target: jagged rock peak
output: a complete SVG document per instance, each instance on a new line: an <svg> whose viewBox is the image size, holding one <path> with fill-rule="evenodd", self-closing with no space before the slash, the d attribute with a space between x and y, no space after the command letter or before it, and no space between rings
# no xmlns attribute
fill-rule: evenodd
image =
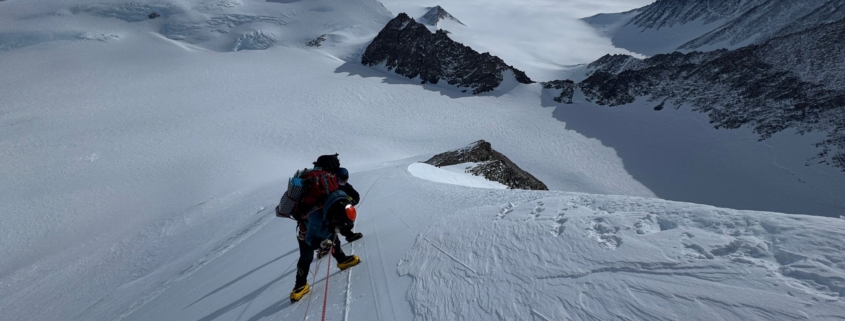
<svg viewBox="0 0 845 321"><path fill-rule="evenodd" d="M506 75L512 74L519 83L527 84L534 83L524 72L506 64L503 60L488 53L479 53L464 45L449 38L445 31L437 30L434 34L424 25L417 22L404 13L400 13L384 27L366 49L361 60L362 65L371 66L383 64L386 69L408 78L413 79L418 77L422 84L437 84L441 79L453 86L472 89L472 94L478 94L495 90L504 81Z"/></svg>
<svg viewBox="0 0 845 321"><path fill-rule="evenodd" d="M479 165L467 169L467 172L477 176L482 176L489 180L499 182L513 189L542 190L548 190L547 186L529 173L521 169L515 164L502 154L492 149L491 144L483 140L479 140L465 147L439 154L424 162L425 163L436 166L447 166L465 163L476 163Z"/></svg>
<svg viewBox="0 0 845 321"><path fill-rule="evenodd" d="M441 6L437 5L437 6L429 8L429 10L426 14L421 17L421 22L429 25L436 26L440 21L448 19L456 22L464 26L464 24L445 10Z"/></svg>

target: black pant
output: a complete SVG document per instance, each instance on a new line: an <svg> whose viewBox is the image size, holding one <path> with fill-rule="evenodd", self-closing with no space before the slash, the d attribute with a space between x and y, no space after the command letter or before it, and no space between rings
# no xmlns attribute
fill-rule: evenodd
<svg viewBox="0 0 845 321"><path fill-rule="evenodd" d="M310 266L313 261L315 251L319 248L319 241L312 245L307 244L304 240L298 240L300 252L300 256L297 265L296 283L294 288L298 288L305 285L307 282L307 277L309 272ZM343 262L349 259L342 251L337 235L335 234L332 241L335 245L333 248L332 255L338 263Z"/></svg>
<svg viewBox="0 0 845 321"><path fill-rule="evenodd" d="M345 237L345 238L349 238L355 234L352 230L354 227L354 223L349 223L339 226L339 233Z"/></svg>

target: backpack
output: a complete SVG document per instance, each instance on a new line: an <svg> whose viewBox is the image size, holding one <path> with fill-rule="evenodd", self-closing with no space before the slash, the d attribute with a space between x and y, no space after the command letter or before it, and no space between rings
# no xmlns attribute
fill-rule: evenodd
<svg viewBox="0 0 845 321"><path fill-rule="evenodd" d="M337 190L330 194L319 210L314 210L304 219L306 228L306 232L304 241L309 244L314 244L315 240L319 241L325 239L330 239L335 232L335 227L349 226L351 228L355 216L349 217L350 210L345 207L349 205L348 196L341 190ZM351 212L355 212L353 207Z"/></svg>
<svg viewBox="0 0 845 321"><path fill-rule="evenodd" d="M276 216L301 221L313 210L321 209L323 204L327 199L330 194L338 189L338 184L336 178L331 174L319 168L315 168L311 170L307 169L299 170L289 180L287 189L280 200L279 204L276 208Z"/></svg>

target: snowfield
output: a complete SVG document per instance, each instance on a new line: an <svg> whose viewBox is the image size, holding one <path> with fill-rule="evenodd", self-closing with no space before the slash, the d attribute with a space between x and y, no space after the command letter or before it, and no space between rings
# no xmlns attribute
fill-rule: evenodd
<svg viewBox="0 0 845 321"><path fill-rule="evenodd" d="M733 210L661 200L610 144L572 130L548 103L539 84L505 86L488 95L463 95L448 88L426 85L359 64L363 49L400 7L436 5L369 0L195 0L165 1L84 0L54 2L0 1L0 224L0 315L5 320L293 320L321 318L324 289L328 286L327 320L485 320L494 318L548 320L665 319L782 319L841 320L845 312L845 219ZM362 258L360 265L343 272L323 259L307 302L289 303L298 253L293 222L272 215L289 175L324 154L336 152L352 174L350 181L363 196L356 228L365 238L342 247ZM417 163L435 154L481 139L491 142L496 149L549 186L551 192L507 190L454 168L436 168ZM575 19L594 14L628 10L645 3L576 0L565 20L574 25L572 37L593 44L560 60L565 64L585 62L609 52L621 52ZM550 77L570 70L517 51L519 43L502 47L504 61ZM500 28L530 17L559 16L547 0L503 21ZM471 16L470 4L438 3L472 29L485 15ZM476 36L496 55L494 41L527 36L528 27L494 37ZM535 51L549 58L566 51L551 43L538 43ZM326 40L317 48L305 45L323 34ZM518 10L520 6L490 6L484 10ZM545 34L524 39L562 41Z"/></svg>
<svg viewBox="0 0 845 321"><path fill-rule="evenodd" d="M468 175L441 169L439 175L417 176L420 158L388 163L383 168L353 173L350 180L363 196L356 228L365 238L344 246L344 251L361 256L361 265L341 273L331 262L327 320L487 320L491 319L580 320L632 319L647 320L689 319L694 320L840 320L845 310L845 247L840 243L845 235L845 220L840 219L723 209L710 206L639 197L473 188L427 180L444 175ZM126 320L293 320L321 318L327 260L318 261L319 268L310 299L292 304L286 299L293 282L297 252L293 220L267 218L266 211L252 216L265 224L252 235L127 316Z"/></svg>
<svg viewBox="0 0 845 321"><path fill-rule="evenodd" d="M418 320L479 320L502 319L569 320L631 319L638 320L797 320L841 320L845 304L842 300L845 289L841 241L843 220L821 219L762 212L744 212L686 203L678 203L632 197L557 193L542 195L527 193L505 197L517 201L471 208L440 219L417 236L414 248L399 261L398 272L413 279L408 293Z"/></svg>

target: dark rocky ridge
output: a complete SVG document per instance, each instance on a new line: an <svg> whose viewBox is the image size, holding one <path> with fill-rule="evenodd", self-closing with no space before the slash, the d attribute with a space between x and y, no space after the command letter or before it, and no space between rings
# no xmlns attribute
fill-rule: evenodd
<svg viewBox="0 0 845 321"><path fill-rule="evenodd" d="M689 105L695 110L709 114L711 123L717 128L737 128L748 124L764 140L781 131L793 128L799 135L814 131L825 133L828 137L815 145L823 149L815 158L845 171L845 62L841 61L845 53L845 19L735 50L664 54L641 60L625 55L607 55L589 65L592 74L582 82L573 85L582 91L587 100L602 105L616 106L631 103L638 97L646 97L652 101L671 102L674 106ZM573 90L569 91L559 81L543 84L548 89L561 90L555 100L561 102L571 101Z"/></svg>
<svg viewBox="0 0 845 321"><path fill-rule="evenodd" d="M463 148L439 154L424 162L436 166L447 166L471 162L480 164L466 171L477 176L482 176L489 180L499 182L513 189L540 190L548 190L546 185L527 172L521 169L504 155L492 149L491 144L483 140L479 140Z"/></svg>
<svg viewBox="0 0 845 321"><path fill-rule="evenodd" d="M559 103L572 104L572 99L576 85L574 81L566 79L568 80L555 80L547 82L542 83L543 89L552 89L559 90L560 94L553 98L553 100Z"/></svg>
<svg viewBox="0 0 845 321"><path fill-rule="evenodd" d="M631 20L631 23L642 28L650 28L657 29L671 27L675 25L682 24L697 20L701 20L705 24L712 23L721 19L734 18L767 0L704 0L690 1L668 0L659 0L649 5L636 10L641 11L635 18Z"/></svg>
<svg viewBox="0 0 845 321"><path fill-rule="evenodd" d="M374 66L384 63L387 69L411 79L420 77L422 83L436 84L442 79L450 85L472 89L473 95L491 91L502 83L506 71L511 71L518 82L526 84L534 83L525 73L507 64L501 59L488 53L479 53L466 46L450 39L445 31L439 30L432 34L426 26L415 21L403 12L385 26L366 49L361 61L365 66Z"/></svg>
<svg viewBox="0 0 845 321"><path fill-rule="evenodd" d="M720 44L732 46L751 41L758 44L773 38L807 30L845 18L845 0L805 1L781 0L747 0L736 4L742 14L723 25L706 34L683 45L678 49L687 50L692 50L709 45Z"/></svg>
<svg viewBox="0 0 845 321"><path fill-rule="evenodd" d="M667 33L666 37L682 37L677 39L663 39L672 42L680 41L677 47L660 53L677 50L686 52L696 50L712 50L722 48L733 49L752 44L759 44L773 38L807 30L845 18L845 0L816 0L806 1L784 0L658 0L650 5L624 13L612 14L601 14L583 19L587 22L599 26L605 21L614 17L631 17L624 23L640 31L679 27L683 28L693 27L700 32L685 32Z"/></svg>

